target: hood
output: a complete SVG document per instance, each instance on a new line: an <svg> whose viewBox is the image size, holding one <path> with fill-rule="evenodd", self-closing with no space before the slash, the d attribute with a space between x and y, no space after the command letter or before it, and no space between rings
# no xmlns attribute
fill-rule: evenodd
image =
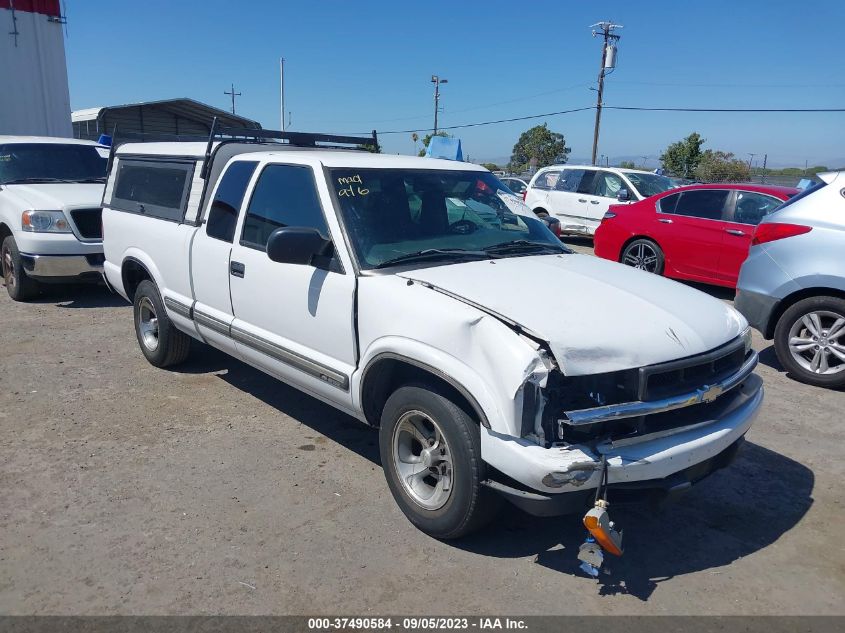
<svg viewBox="0 0 845 633"><path fill-rule="evenodd" d="M105 187L104 183L35 183L31 184L4 185L3 190L7 195L16 196L26 209L43 210L61 210L85 207L100 207Z"/></svg>
<svg viewBox="0 0 845 633"><path fill-rule="evenodd" d="M745 319L735 310L723 302L677 282L615 263L584 255L572 254L505 258L432 267L405 272L399 276L426 284L515 322L545 340L565 374L574 376L610 372L674 360L709 351L737 337L747 326Z"/></svg>

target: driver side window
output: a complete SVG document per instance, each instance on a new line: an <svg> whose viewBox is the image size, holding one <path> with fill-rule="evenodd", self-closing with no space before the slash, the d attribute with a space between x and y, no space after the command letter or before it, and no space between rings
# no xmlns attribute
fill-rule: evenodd
<svg viewBox="0 0 845 633"><path fill-rule="evenodd" d="M275 230L282 227L299 227L316 229L324 239L330 239L329 233L320 202L312 169L306 166L271 164L266 166L260 175L248 206L241 237L241 245L261 250L265 249L270 234Z"/></svg>

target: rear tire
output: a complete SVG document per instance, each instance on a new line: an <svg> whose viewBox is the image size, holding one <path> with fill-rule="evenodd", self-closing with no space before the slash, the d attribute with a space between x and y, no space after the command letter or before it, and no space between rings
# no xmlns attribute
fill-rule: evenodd
<svg viewBox="0 0 845 633"><path fill-rule="evenodd" d="M439 385L415 384L400 387L388 398L381 416L380 437L380 456L389 488L401 510L417 528L438 539L452 539L466 535L482 527L493 517L501 499L481 484L486 478L486 465L481 459L479 426Z"/></svg>
<svg viewBox="0 0 845 633"><path fill-rule="evenodd" d="M621 254L619 262L632 267L659 275L663 274L665 263L665 256L662 250L657 243L650 239L644 238L639 238L626 245Z"/></svg>
<svg viewBox="0 0 845 633"><path fill-rule="evenodd" d="M183 362L188 356L190 349L190 337L176 328L168 317L156 285L151 280L144 280L138 286L134 296L134 318L136 334L141 350L147 360L156 367L163 368Z"/></svg>
<svg viewBox="0 0 845 633"><path fill-rule="evenodd" d="M827 388L845 388L845 299L829 296L818 296L804 299L789 307L778 320L774 334L774 346L779 361L791 376L801 382Z"/></svg>
<svg viewBox="0 0 845 633"><path fill-rule="evenodd" d="M8 294L13 300L22 302L35 298L39 293L39 284L28 276L22 265L20 254L13 236L9 235L2 242L0 249L0 260L2 267L2 273Z"/></svg>

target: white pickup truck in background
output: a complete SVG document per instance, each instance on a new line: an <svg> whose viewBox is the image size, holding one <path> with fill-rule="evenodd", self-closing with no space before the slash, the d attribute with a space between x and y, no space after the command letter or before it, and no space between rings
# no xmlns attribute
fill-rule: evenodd
<svg viewBox="0 0 845 633"><path fill-rule="evenodd" d="M101 204L107 168L108 149L90 141L49 137L0 136L0 257L4 282L11 299L24 302L37 296L40 283L58 283L101 280L103 259L101 212Z"/></svg>
<svg viewBox="0 0 845 633"><path fill-rule="evenodd" d="M390 491L412 523L438 538L458 537L485 523L501 497L534 514L551 515L586 509L605 480L611 492L678 493L731 460L761 405L763 394L746 320L726 304L681 284L607 261L572 253L486 169L467 163L319 147L319 143L375 144L375 140L287 134L288 143L237 141L229 130L224 141L127 144L116 149L104 199L105 271L108 282L134 305L135 328L141 351L154 366L163 367L185 360L192 339L208 343L379 429L380 453Z"/></svg>

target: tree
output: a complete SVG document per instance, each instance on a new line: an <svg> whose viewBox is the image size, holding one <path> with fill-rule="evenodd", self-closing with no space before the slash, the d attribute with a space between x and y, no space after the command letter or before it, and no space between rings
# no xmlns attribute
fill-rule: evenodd
<svg viewBox="0 0 845 633"><path fill-rule="evenodd" d="M683 140L670 144L660 157L662 163L665 170L674 175L684 178L691 178L695 173L703 156L701 148L705 141L696 131Z"/></svg>
<svg viewBox="0 0 845 633"><path fill-rule="evenodd" d="M514 147L508 167L510 171L517 173L527 170L531 167L541 168L556 163L561 164L567 161L570 149L566 147L565 139L562 134L550 131L546 124L531 128L522 133ZM532 160L537 162L532 165Z"/></svg>
<svg viewBox="0 0 845 633"><path fill-rule="evenodd" d="M482 166L492 172L494 171L498 171L499 170L499 166L493 163L482 163L481 167Z"/></svg>
<svg viewBox="0 0 845 633"><path fill-rule="evenodd" d="M423 148L418 152L418 156L422 157L425 156L426 149L427 149L431 139L435 134L429 133L422 138ZM436 135L437 136L448 138L451 138L451 135L446 132L440 131Z"/></svg>
<svg viewBox="0 0 845 633"><path fill-rule="evenodd" d="M634 161L621 161L619 166L620 168L631 169L635 169L636 167Z"/></svg>
<svg viewBox="0 0 845 633"><path fill-rule="evenodd" d="M747 181L750 177L750 168L746 162L735 158L733 153L707 149L702 155L695 173L696 179L705 182L736 182Z"/></svg>

